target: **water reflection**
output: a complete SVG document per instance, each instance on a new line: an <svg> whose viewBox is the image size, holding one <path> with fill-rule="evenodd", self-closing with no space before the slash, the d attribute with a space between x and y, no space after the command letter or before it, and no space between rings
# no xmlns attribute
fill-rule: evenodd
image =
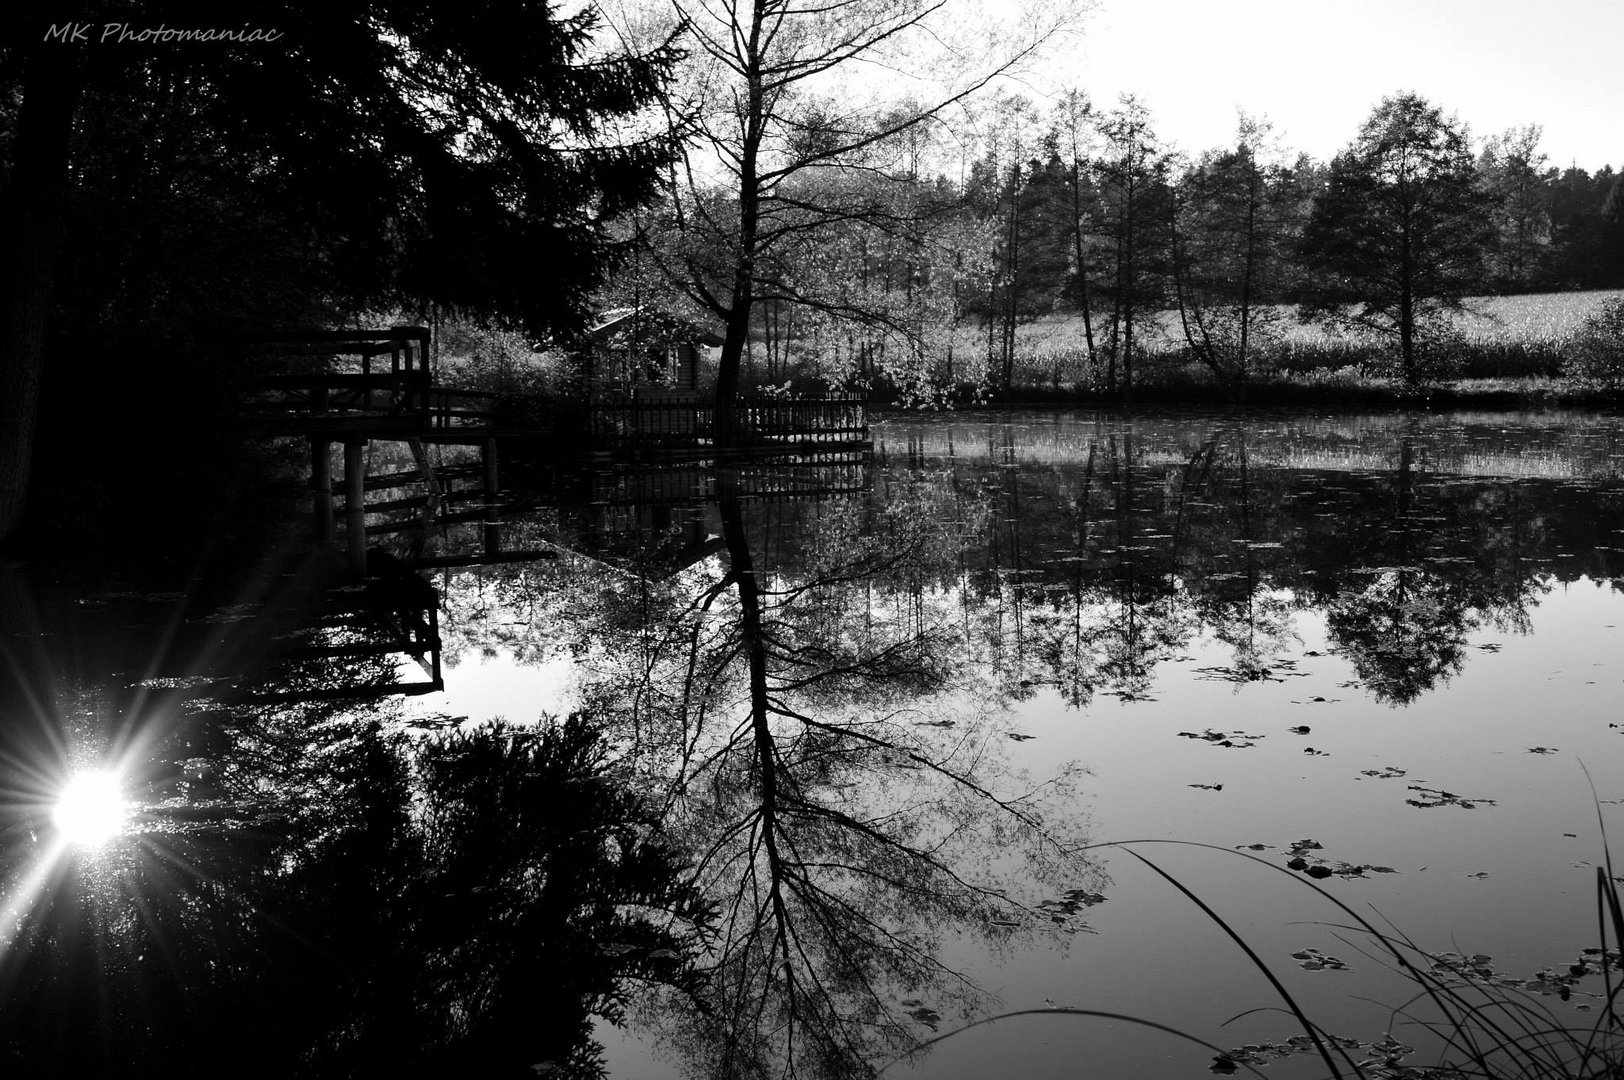
<svg viewBox="0 0 1624 1080"><path fill-rule="evenodd" d="M97 636L93 619L41 620L38 633L6 636L12 674L4 704L8 804L3 861L8 913L0 947L0 1019L8 1076L216 1075L221 1068L248 1075L536 1075L537 1065L560 1076L598 1073L589 1017L619 1017L633 982L692 989L694 952L711 916L645 799L596 726L579 716L518 729L494 724L414 736L402 719L396 665L383 650L345 648L355 606L313 587L294 605L307 619L291 634L287 603L198 617L225 631L216 649L187 650L186 676L167 674L180 633L136 635L149 653L133 672L124 663L134 650L93 656L77 650ZM58 844L44 822L43 782L83 755L118 763L131 798L133 819L123 833L92 849ZM185 595L128 597L109 633L132 633L131 608L172 629L193 624ZM259 663L225 672L200 662L209 652L257 656ZM392 620L402 615L397 595L383 601L375 585L364 598ZM69 622L84 636L60 637Z"/></svg>
<svg viewBox="0 0 1624 1080"><path fill-rule="evenodd" d="M1358 449L1354 468L1292 468L1259 464L1256 426L1192 421L1156 432L1065 429L1061 448L1029 431L989 427L989 448L965 454L963 443L913 441L893 462L886 492L906 483L942 485L954 491L960 520L973 523L965 539L964 569L994 656L1040 666L1019 679L1052 682L1078 708L1099 691L1130 700L1146 696L1159 664L1182 653L1196 634L1212 634L1234 650L1226 675L1238 681L1267 677L1270 657L1291 641L1293 612L1324 612L1336 650L1352 659L1367 690L1389 704L1406 704L1461 670L1467 634L1486 625L1516 633L1552 575L1608 577L1618 561L1618 534L1605 528L1620 503L1617 450L1600 457L1601 475L1592 481L1569 475L1558 481L1463 476L1440 463L1450 432L1401 432L1383 449L1389 468L1366 468L1378 451ZM1598 464L1595 440L1586 440L1571 470ZM1278 439L1264 441L1262 461L1286 458ZM1309 455L1286 439L1298 461Z"/></svg>
<svg viewBox="0 0 1624 1080"><path fill-rule="evenodd" d="M1068 891L1100 889L1100 872L1079 853L1083 840L1070 770L1033 782L1006 764L1008 722L995 702L965 700L982 686L979 671L966 668L956 609L927 594L921 570L957 550L930 492L880 508L854 498L817 501L747 498L736 477L722 475L714 496L608 552L616 562L570 556L545 567L486 571L448 589L450 652L459 652L458 626L485 642L493 622L523 643L515 656L537 664L563 652L577 659L577 699L617 741L644 789L660 793L664 832L690 854L693 883L717 910L716 928L698 959L705 981L696 998L663 997L648 1019L692 1067L706 1075L758 1075L787 1067L832 1075L858 1074L985 1004L987 996L943 956L943 941L965 933L1004 945L1040 933L1063 934L1079 921L1042 905Z"/></svg>
<svg viewBox="0 0 1624 1080"><path fill-rule="evenodd" d="M1091 778L1059 759L1022 772L1031 710L1052 697L1074 719L1114 702L1150 702L1181 678L1223 695L1300 673L1304 621L1315 622L1367 697L1392 708L1419 703L1468 671L1485 627L1519 635L1556 582L1618 579L1623 500L1617 423L1521 424L1467 418L1252 421L1185 419L886 423L883 459L863 474L777 485L716 470L678 483L621 474L502 525L536 559L479 566L426 535L432 578L404 566L363 588L337 582L318 561L264 561L257 575L182 591L91 595L5 579L4 876L9 901L0 962L0 1053L17 1076L215 1072L223 1060L269 1075L595 1074L591 1019L635 1017L695 1075L856 1074L995 1006L962 956L969 950L1010 957L1079 929L1114 886L1082 851ZM72 764L117 761L137 809L125 832L93 855L54 843L48 799ZM509 723L442 715L433 696L408 709L404 695L458 684L458 664L478 656L531 679ZM1222 653L1193 672L1185 662L1210 642ZM539 671L564 677L542 695Z"/></svg>

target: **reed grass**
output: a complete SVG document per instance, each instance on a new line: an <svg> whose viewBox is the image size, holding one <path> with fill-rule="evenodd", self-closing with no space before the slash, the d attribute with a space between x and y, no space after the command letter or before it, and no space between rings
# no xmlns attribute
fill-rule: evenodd
<svg viewBox="0 0 1624 1080"><path fill-rule="evenodd" d="M1615 979L1624 938L1624 903L1613 870L1603 822L1603 861L1596 874L1598 949L1586 950L1603 980L1601 1004L1587 1024L1565 1021L1535 993L1502 983L1464 959L1428 952L1393 925L1378 926L1309 878L1257 856L1205 843L1163 839L1124 841L1095 845L1095 849L1120 849L1148 867L1187 898L1226 936L1269 983L1283 1011L1293 1017L1303 1034L1282 1043L1293 1052L1315 1055L1334 1080L1621 1080L1624 1076L1624 1019L1618 1008L1624 985ZM1431 1034L1437 1042L1437 1061L1422 1066L1405 1060L1416 1051L1386 1035L1380 1042L1363 1043L1336 1035L1316 1020L1236 928L1183 881L1138 849L1155 845L1200 848L1250 860L1312 890L1346 917L1348 922L1327 924L1341 939L1404 978L1411 987L1410 996L1392 1010L1396 1016ZM983 1024L1035 1012L1130 1022L1185 1039L1215 1052L1211 1070L1220 1074L1242 1071L1264 1076L1242 1050L1221 1050L1213 1043L1159 1023L1104 1010L1065 1008L1013 1012L983 1019L922 1043L921 1050ZM1559 980L1550 986L1565 1002L1568 984Z"/></svg>

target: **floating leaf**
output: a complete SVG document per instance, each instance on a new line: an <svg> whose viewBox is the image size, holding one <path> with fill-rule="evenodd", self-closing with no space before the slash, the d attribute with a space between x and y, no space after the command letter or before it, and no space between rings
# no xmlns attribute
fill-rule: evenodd
<svg viewBox="0 0 1624 1080"><path fill-rule="evenodd" d="M1348 965L1340 959L1313 948L1307 948L1290 954L1292 958L1301 961L1300 966L1308 970L1348 970Z"/></svg>
<svg viewBox="0 0 1624 1080"><path fill-rule="evenodd" d="M1236 748L1249 748L1264 736L1235 731L1230 733L1219 732L1208 729L1201 733L1182 731L1178 733L1179 737L1201 740L1217 746Z"/></svg>
<svg viewBox="0 0 1624 1080"><path fill-rule="evenodd" d="M922 1006L911 1011L907 1015L924 1025L934 1032L942 1019L940 1014L929 1007Z"/></svg>
<svg viewBox="0 0 1624 1080"><path fill-rule="evenodd" d="M1492 806L1496 805L1495 800L1475 797L1464 797L1452 792L1411 784L1408 789L1418 793L1418 797L1406 799L1406 804L1422 808L1434 808L1449 805L1455 805L1467 810L1474 809L1479 805Z"/></svg>

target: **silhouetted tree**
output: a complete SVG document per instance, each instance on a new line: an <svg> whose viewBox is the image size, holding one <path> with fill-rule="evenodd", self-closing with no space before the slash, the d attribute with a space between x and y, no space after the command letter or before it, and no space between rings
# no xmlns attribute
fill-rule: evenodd
<svg viewBox="0 0 1624 1080"><path fill-rule="evenodd" d="M1168 250L1168 209L1170 159L1158 143L1147 107L1131 96L1124 96L1119 107L1098 120L1103 144L1095 168L1102 211L1100 225L1106 251L1102 293L1110 305L1103 332L1107 388L1113 392L1132 393L1136 350L1142 349L1150 314L1161 305Z"/></svg>
<svg viewBox="0 0 1624 1080"><path fill-rule="evenodd" d="M1497 231L1497 243L1491 255L1498 288L1510 290L1527 289L1534 281L1551 242L1549 192L1543 178L1546 156L1538 148L1543 129L1533 124L1511 129L1488 140L1479 158L1479 171L1490 202L1490 209Z"/></svg>
<svg viewBox="0 0 1624 1080"><path fill-rule="evenodd" d="M1066 208L1068 212L1064 231L1072 244L1068 299L1083 321L1086 371L1092 378L1096 362L1094 317L1091 300L1091 276L1094 259L1091 255L1092 220L1099 211L1097 196L1092 179L1093 107L1087 96L1073 88L1064 94L1056 107L1053 136L1063 169Z"/></svg>
<svg viewBox="0 0 1624 1080"><path fill-rule="evenodd" d="M1446 359L1434 345L1448 333L1444 312L1461 307L1462 298L1481 290L1493 232L1464 126L1418 95L1406 92L1383 100L1364 123L1356 140L1332 161L1326 188L1317 196L1300 246L1309 274L1302 311L1305 317L1374 333L1396 344L1396 370L1407 384L1416 385L1440 371Z"/></svg>
<svg viewBox="0 0 1624 1080"><path fill-rule="evenodd" d="M939 97L899 109L853 108L850 94L831 82L866 59L906 65L937 42L938 0L840 0L835 4L804 7L782 0L760 0L750 5L678 4L676 12L698 64L690 100L672 103L705 159L700 168L719 162L725 176L723 199L713 202L697 188L675 193L691 203L684 224L709 236L706 246L726 252L714 268L689 267L689 286L726 326L717 375L716 401L730 404L740 395L742 362L770 253L792 239L869 212L861 205L800 182L819 172L870 168L873 155L902 132L927 122L1033 56L1070 17L1064 12L1027 23L985 66L957 79L950 74Z"/></svg>
<svg viewBox="0 0 1624 1080"><path fill-rule="evenodd" d="M1270 342L1282 314L1267 301L1280 294L1291 270L1290 258L1301 224L1302 201L1295 180L1273 144L1271 126L1243 115L1234 149L1209 153L1182 177L1175 195L1172 270L1175 298L1187 347L1232 393L1243 395L1257 353Z"/></svg>

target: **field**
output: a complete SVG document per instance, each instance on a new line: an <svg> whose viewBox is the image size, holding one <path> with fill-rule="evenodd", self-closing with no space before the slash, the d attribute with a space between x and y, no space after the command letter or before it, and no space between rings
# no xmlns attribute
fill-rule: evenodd
<svg viewBox="0 0 1624 1080"><path fill-rule="evenodd" d="M1452 320L1458 338L1453 347L1454 377L1482 379L1554 378L1561 373L1565 349L1584 320L1611 298L1624 297L1624 290L1475 297ZM1274 340L1258 351L1256 372L1325 382L1362 379L1380 369L1387 345L1378 341L1335 334L1318 325L1300 323L1290 307L1267 309ZM1033 389L1059 389L1093 384L1099 375L1088 371L1083 322L1077 315L1055 315L1021 325L1015 330L1015 386ZM1176 311L1159 312L1135 333L1142 334L1143 350L1136 357L1136 380L1150 385L1203 381L1204 371L1186 356ZM954 350L962 356L987 355L986 330L966 327L959 330ZM1100 326L1096 319L1096 342L1100 341Z"/></svg>

